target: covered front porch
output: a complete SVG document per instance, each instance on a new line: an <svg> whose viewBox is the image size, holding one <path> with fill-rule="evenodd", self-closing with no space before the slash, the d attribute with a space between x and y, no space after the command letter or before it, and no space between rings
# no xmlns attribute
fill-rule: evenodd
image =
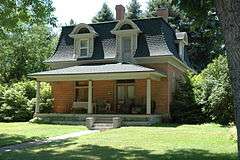
<svg viewBox="0 0 240 160"><path fill-rule="evenodd" d="M164 113L168 113L166 99L168 99L166 92L165 94L166 86L165 82L166 76L162 73L160 73L152 69L140 66L129 64L104 64L106 65L83 66L77 66L49 71L32 74L31 76L37 79L37 92L36 96L37 100L35 113L39 115L40 82L42 81L51 83L54 100L53 107L53 113L70 114L107 114L111 115L115 114L122 115L147 115Z"/></svg>

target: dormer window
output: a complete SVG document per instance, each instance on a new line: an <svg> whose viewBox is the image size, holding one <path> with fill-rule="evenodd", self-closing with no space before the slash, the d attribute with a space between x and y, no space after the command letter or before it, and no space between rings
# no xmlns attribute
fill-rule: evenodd
<svg viewBox="0 0 240 160"><path fill-rule="evenodd" d="M119 22L111 32L111 33L116 35L116 49L117 47L116 54L116 60L122 62L133 62L134 60L133 58L135 54L135 52L137 48L137 38L139 33L141 33L140 29L137 26L134 22L128 19L126 19L124 20Z"/></svg>
<svg viewBox="0 0 240 160"><path fill-rule="evenodd" d="M81 39L80 42L80 57L84 57L88 55L89 47L89 40L87 40Z"/></svg>
<svg viewBox="0 0 240 160"><path fill-rule="evenodd" d="M132 40L132 37L130 36L122 36L121 39L121 48L122 54L131 54L132 48L132 42L131 44Z"/></svg>
<svg viewBox="0 0 240 160"><path fill-rule="evenodd" d="M93 49L94 43L94 37L97 36L97 35L94 29L90 26L86 24L78 24L69 35L70 37L74 38L74 49L75 55L74 53L74 58L78 59L79 58L88 58L92 57L93 52L94 48Z"/></svg>

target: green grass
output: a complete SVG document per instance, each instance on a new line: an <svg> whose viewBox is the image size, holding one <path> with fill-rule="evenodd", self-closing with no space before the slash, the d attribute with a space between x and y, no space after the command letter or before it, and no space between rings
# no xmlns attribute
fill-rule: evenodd
<svg viewBox="0 0 240 160"><path fill-rule="evenodd" d="M4 153L1 158L8 160L14 160L17 155L17 160L27 160L34 159L49 160L47 159L55 160L62 159L60 160L101 159L107 160L112 159L142 159L146 160L150 159L155 160L157 159L166 160L231 160L236 159L236 142L230 139L229 128L213 124L207 124L205 125L180 125L182 126L167 125L156 127L124 127L119 129L115 129L93 134L80 137L79 138L57 143L53 143L46 145L15 152Z"/></svg>
<svg viewBox="0 0 240 160"><path fill-rule="evenodd" d="M45 139L45 138L64 134L77 131L87 129L83 126L63 125L56 125L40 124L36 124L25 122L18 122L14 123L0 123L0 146L5 146L10 144L14 144L23 142L28 141L35 139Z"/></svg>

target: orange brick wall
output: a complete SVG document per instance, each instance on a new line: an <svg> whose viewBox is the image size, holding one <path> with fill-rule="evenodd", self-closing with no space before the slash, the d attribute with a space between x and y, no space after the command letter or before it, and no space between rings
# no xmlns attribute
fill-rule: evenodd
<svg viewBox="0 0 240 160"><path fill-rule="evenodd" d="M93 81L93 102L95 102L99 100L107 101L112 104L110 105L113 106L114 106L114 99L115 93L114 95L115 86L114 88L115 84L115 81L105 80L107 81Z"/></svg>
<svg viewBox="0 0 240 160"><path fill-rule="evenodd" d="M176 79L179 78L181 78L183 74L183 72L175 67L167 63L163 63L159 64L149 64L143 65L150 68L156 69L158 71L163 72L168 76L165 78L161 78L159 84L157 80L156 82L152 81L152 96L156 102L156 112L159 113L169 113L170 111L170 106L172 99L173 94L175 90L175 88L172 83L176 83ZM173 76L175 73L175 79L174 76ZM158 89L159 91L159 92L157 91Z"/></svg>
<svg viewBox="0 0 240 160"><path fill-rule="evenodd" d="M156 64L144 65L147 67L153 68L158 70L167 74L167 77L164 77L159 80L160 81L154 80L151 81L152 86L151 91L152 89L152 98L156 103L156 108L155 113L169 113L170 105L172 98L173 89L172 84L174 80L171 80L174 78L173 74L175 74L176 78L181 76L183 73L175 67L166 63L164 64ZM60 113L65 112L70 112L75 96L75 82L69 82L66 81L62 82L56 82L52 83L52 89L54 97L54 112ZM101 100L110 102L113 108L115 107L116 91L116 81L111 81L105 80L107 81L93 81L93 102L96 102L97 100ZM141 80L135 80L135 92L136 100L141 103L146 103L146 78Z"/></svg>
<svg viewBox="0 0 240 160"><path fill-rule="evenodd" d="M54 98L54 101L53 106L54 104L53 110L54 112L59 113L70 112L74 99L74 94L75 96L74 89L74 82L65 81L62 81L58 82L53 82L52 85L52 90Z"/></svg>

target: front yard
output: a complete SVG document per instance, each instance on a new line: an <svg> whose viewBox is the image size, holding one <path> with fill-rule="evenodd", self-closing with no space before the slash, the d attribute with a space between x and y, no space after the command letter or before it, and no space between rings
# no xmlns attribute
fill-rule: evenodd
<svg viewBox="0 0 240 160"><path fill-rule="evenodd" d="M124 127L119 129L115 129L84 136L74 139L62 142L57 142L42 146L14 152L5 153L0 156L0 159L13 160L17 159L22 160L38 159L45 160L51 159L52 160L60 160L99 159L150 159L157 160L155 159L168 160L170 159L175 160L209 160L207 159L215 160L232 160L236 159L236 142L230 139L229 128L213 124L207 124L205 125L163 125L155 127Z"/></svg>
<svg viewBox="0 0 240 160"><path fill-rule="evenodd" d="M17 122L13 123L0 123L0 146L4 146L12 144L21 143L27 141L29 141L35 139L46 139L47 137L51 137L60 135L86 129L87 128L83 126L59 125L37 124L34 124L26 122Z"/></svg>

